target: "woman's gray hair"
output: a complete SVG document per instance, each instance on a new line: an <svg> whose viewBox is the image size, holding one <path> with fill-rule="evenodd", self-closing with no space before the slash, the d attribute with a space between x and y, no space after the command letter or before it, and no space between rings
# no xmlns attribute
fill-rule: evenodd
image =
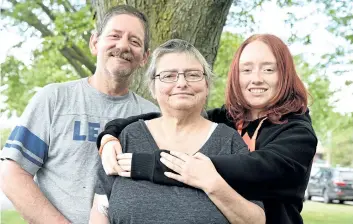
<svg viewBox="0 0 353 224"><path fill-rule="evenodd" d="M154 83L156 72L158 60L164 55L170 53L185 53L194 56L199 62L202 66L204 71L206 83L208 87L209 92L212 82L213 73L211 67L203 56L193 45L188 42L184 40L178 39L171 39L161 45L154 50L152 56L149 66L146 72L147 79L149 88L154 97Z"/></svg>

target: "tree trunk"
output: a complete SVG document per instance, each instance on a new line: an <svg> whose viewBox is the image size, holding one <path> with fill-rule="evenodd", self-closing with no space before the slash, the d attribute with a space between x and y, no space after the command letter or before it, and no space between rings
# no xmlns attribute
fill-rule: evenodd
<svg viewBox="0 0 353 224"><path fill-rule="evenodd" d="M110 8L119 4L128 4L142 11L149 19L151 34L150 48L152 50L164 42L170 39L175 38L183 39L193 44L204 56L211 66L215 60L219 44L220 38L232 1L233 0L181 0L177 1L173 0L165 0L161 1L151 0L148 1L144 0L92 0L92 9L96 16L97 23L100 23L105 12Z"/></svg>

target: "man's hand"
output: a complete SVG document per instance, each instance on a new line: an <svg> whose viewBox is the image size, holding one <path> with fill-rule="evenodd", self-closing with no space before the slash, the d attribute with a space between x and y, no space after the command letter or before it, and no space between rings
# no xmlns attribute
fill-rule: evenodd
<svg viewBox="0 0 353 224"><path fill-rule="evenodd" d="M185 184L189 185L207 192L211 191L212 188L221 177L215 168L212 162L208 157L203 154L198 152L193 156L180 152L170 151L170 155L164 152L161 153L161 162L169 168L177 173L177 174L170 172L165 172L165 175L170 178L174 179Z"/></svg>

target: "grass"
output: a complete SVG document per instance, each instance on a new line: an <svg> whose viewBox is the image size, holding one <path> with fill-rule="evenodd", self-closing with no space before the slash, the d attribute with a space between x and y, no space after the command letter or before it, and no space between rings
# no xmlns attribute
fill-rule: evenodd
<svg viewBox="0 0 353 224"><path fill-rule="evenodd" d="M12 210L8 210L6 211L1 211L0 220L0 224L24 224L26 223L22 218L16 211Z"/></svg>
<svg viewBox="0 0 353 224"><path fill-rule="evenodd" d="M341 204L326 204L319 202L305 201L302 213L303 218L305 224L344 224L353 223L353 205ZM8 210L10 211L1 211L0 224L25 224L26 222L20 217L16 211Z"/></svg>
<svg viewBox="0 0 353 224"><path fill-rule="evenodd" d="M302 215L305 224L344 224L353 223L353 204L325 204L322 202L310 201L306 201L303 208Z"/></svg>

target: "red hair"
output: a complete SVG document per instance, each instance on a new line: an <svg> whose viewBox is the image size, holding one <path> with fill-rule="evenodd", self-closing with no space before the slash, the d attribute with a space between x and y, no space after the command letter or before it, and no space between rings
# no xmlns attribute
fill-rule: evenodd
<svg viewBox="0 0 353 224"><path fill-rule="evenodd" d="M268 104L264 111L261 112L261 116L267 116L272 123L280 124L286 121L279 121L284 115L295 112L294 113L302 114L306 112L308 101L308 95L305 87L296 72L293 58L286 44L279 38L273 35L267 34L259 34L257 35L253 35L243 42L238 49L235 54L229 71L226 92L226 106L228 113L235 122L237 127L242 121L245 128L250 121L249 116L251 108L249 104L246 101L241 91L239 80L239 62L242 52L247 45L255 41L260 41L266 44L272 52L276 60L279 77L278 92Z"/></svg>

